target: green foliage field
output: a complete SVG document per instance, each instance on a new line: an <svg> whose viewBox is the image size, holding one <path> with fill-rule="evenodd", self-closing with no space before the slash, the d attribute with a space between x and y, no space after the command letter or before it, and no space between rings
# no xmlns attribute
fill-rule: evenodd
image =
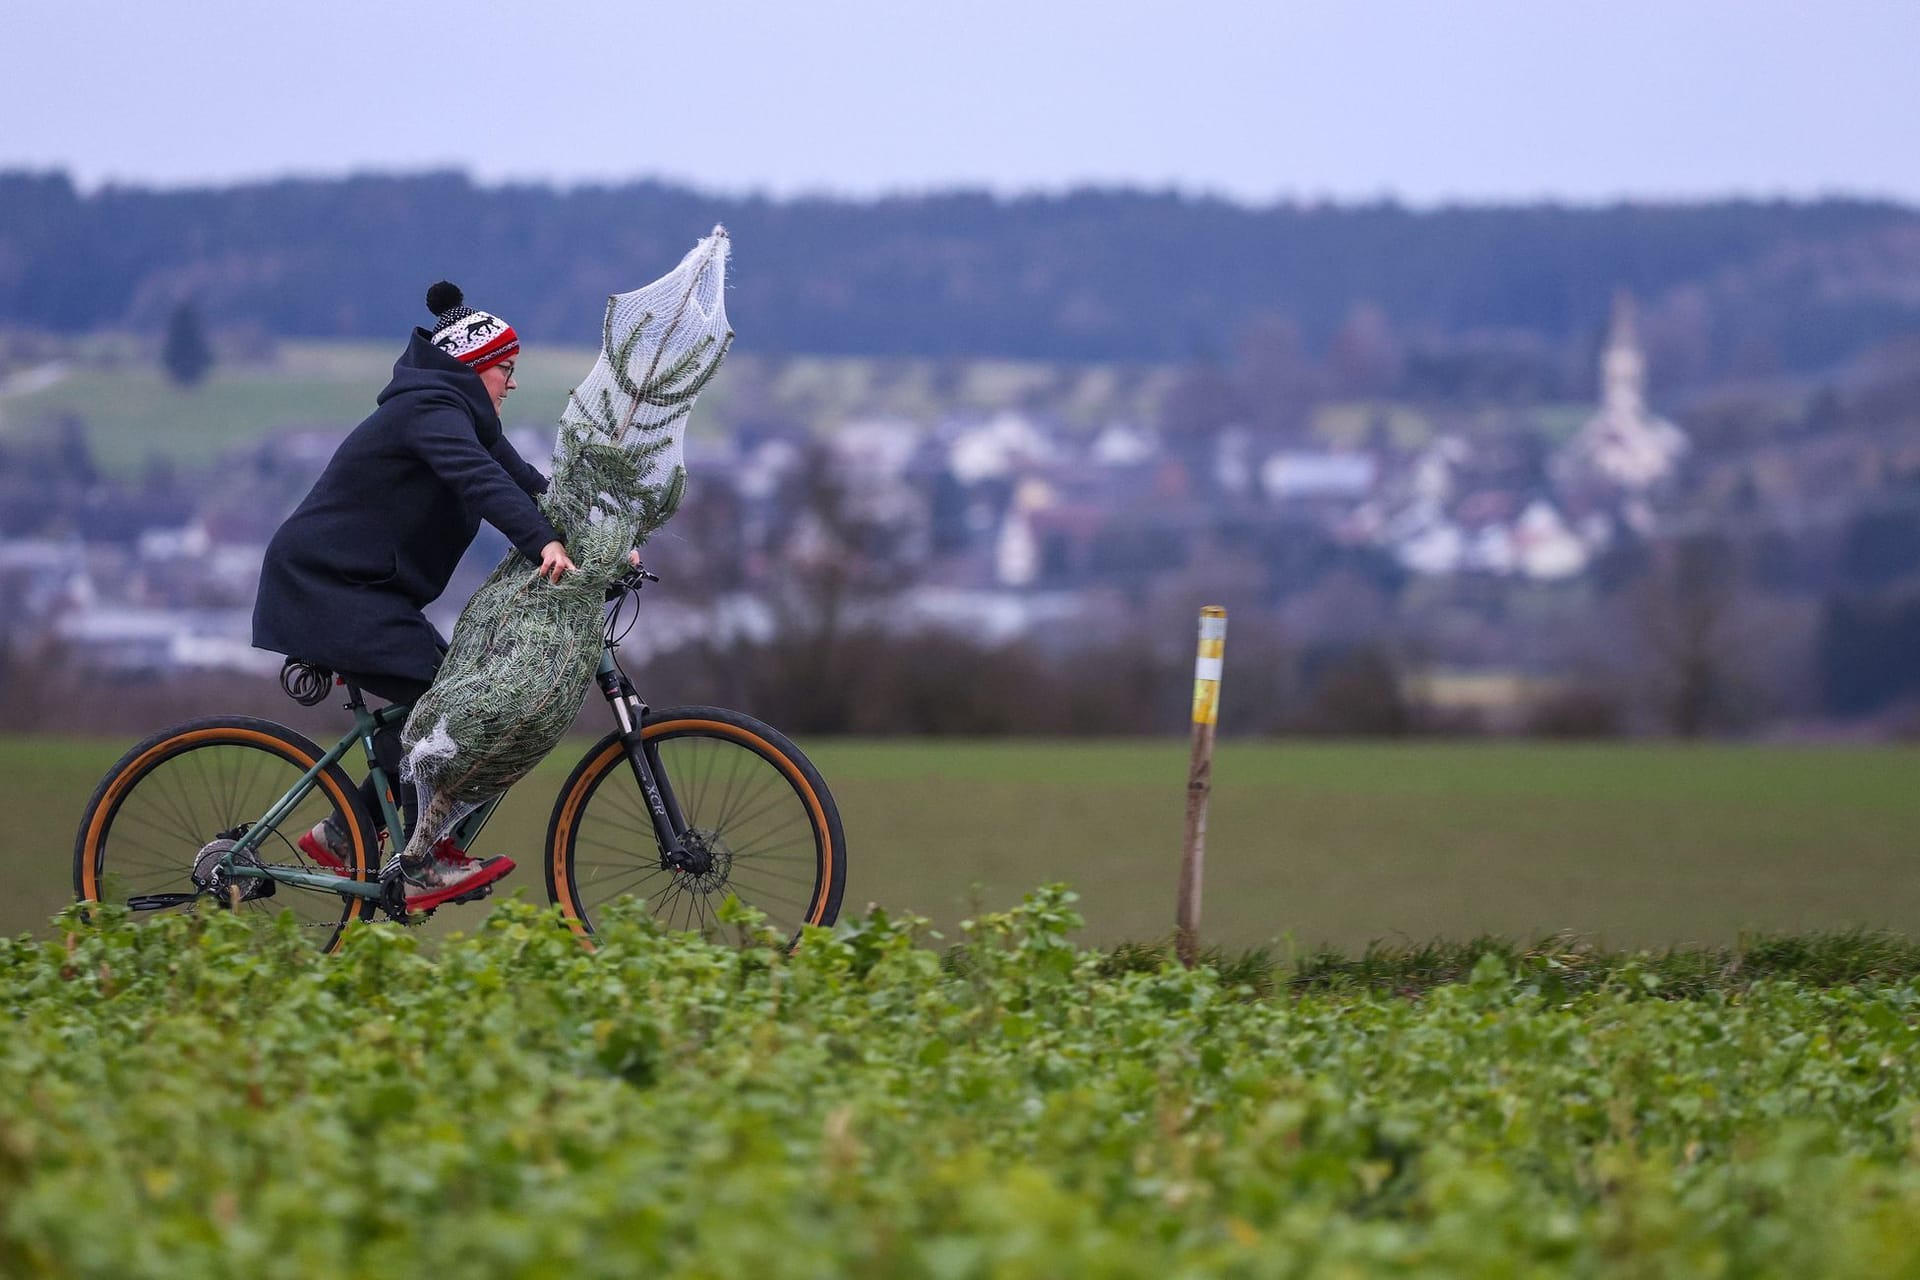
<svg viewBox="0 0 1920 1280"><path fill-rule="evenodd" d="M1570 984L1555 957L1482 955L1462 978L1404 996L1341 983L1267 996L1212 971L1127 963L1075 945L1072 898L1048 889L935 940L878 915L810 936L792 958L755 943L751 920L730 919L724 941L664 934L643 918L609 919L600 952L586 954L551 914L512 908L423 955L416 936L382 926L359 930L341 957L311 957L303 939L215 912L138 928L107 915L60 938L0 944L0 1275L82 1277L637 1276L1064 1277L1451 1275L1891 1276L1920 1270L1920 987L1911 976L1826 985L1810 973L1669 990L1658 966L1618 961L1596 982Z"/></svg>
<svg viewBox="0 0 1920 1280"><path fill-rule="evenodd" d="M1566 929L1612 946L1734 942L1742 933L1881 928L1912 932L1920 918L1920 756L1913 748L1466 743L1366 744L1228 741L1220 743L1209 832L1205 906L1208 937L1225 945L1361 948L1376 938L1399 943L1490 934L1529 939ZM1156 940L1171 928L1187 752L1184 741L803 741L840 801L851 851L847 909L871 903L927 915L943 928L980 909L1003 909L1036 883L1063 879L1082 890L1092 943ZM92 787L129 741L0 738L0 794L8 826L0 837L0 934L38 928L69 898L73 831ZM555 792L586 744L569 741L510 795L481 845L523 864L504 888L544 898L535 867ZM443 913L468 928L477 907Z"/></svg>

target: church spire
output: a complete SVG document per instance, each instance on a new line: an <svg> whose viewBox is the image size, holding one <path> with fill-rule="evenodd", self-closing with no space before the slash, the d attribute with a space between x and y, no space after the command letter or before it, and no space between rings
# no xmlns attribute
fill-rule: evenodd
<svg viewBox="0 0 1920 1280"><path fill-rule="evenodd" d="M1608 339L1601 359L1602 411L1607 415L1623 419L1638 419L1644 415L1646 406L1646 377L1645 360L1638 340L1634 303L1630 293L1623 289L1615 293Z"/></svg>
<svg viewBox="0 0 1920 1280"><path fill-rule="evenodd" d="M1672 475L1687 446L1685 435L1674 425L1650 413L1646 401L1646 361L1638 339L1634 302L1624 288L1615 294L1607 340L1600 359L1601 402L1596 413L1568 445L1567 456L1574 470L1596 474L1610 485L1631 492L1642 492Z"/></svg>

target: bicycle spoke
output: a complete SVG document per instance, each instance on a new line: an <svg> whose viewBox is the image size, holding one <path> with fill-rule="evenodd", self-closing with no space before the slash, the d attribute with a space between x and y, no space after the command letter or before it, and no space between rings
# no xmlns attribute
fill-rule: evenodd
<svg viewBox="0 0 1920 1280"><path fill-rule="evenodd" d="M716 757L714 749L707 743L708 750L697 752L696 759L704 758L704 767L701 771L692 812L705 813L704 800L711 782ZM683 810L683 816L687 817L689 821L693 820L689 812Z"/></svg>
<svg viewBox="0 0 1920 1280"><path fill-rule="evenodd" d="M741 753L736 750L728 755L728 770L726 770L726 783L720 784L720 799L713 807L724 815L733 797L733 783L739 780L739 766L741 766Z"/></svg>
<svg viewBox="0 0 1920 1280"><path fill-rule="evenodd" d="M813 877L799 877L785 876L763 867L757 866L751 869L752 874L805 887L811 887L814 882Z"/></svg>
<svg viewBox="0 0 1920 1280"><path fill-rule="evenodd" d="M644 813L638 795L637 784L633 784L635 789L631 792L618 788L608 789L606 793L616 809L628 820L628 824L635 830L644 830L651 835L653 828L650 816Z"/></svg>
<svg viewBox="0 0 1920 1280"><path fill-rule="evenodd" d="M229 753L217 753L221 758L214 761L222 783L221 800L225 813L239 814L244 793L242 786L247 762L244 757L234 757L230 760L226 758Z"/></svg>
<svg viewBox="0 0 1920 1280"><path fill-rule="evenodd" d="M173 865L190 866L199 846L183 836L148 822L147 827L158 834L163 843L157 847L136 837L123 840L128 847L140 853L146 854L153 863L160 865Z"/></svg>
<svg viewBox="0 0 1920 1280"><path fill-rule="evenodd" d="M168 842L174 846L171 850L158 848L123 835L117 845L150 855L156 864L169 865L177 862L181 865L190 865L197 849L180 843Z"/></svg>
<svg viewBox="0 0 1920 1280"><path fill-rule="evenodd" d="M629 844L618 844L600 840L582 840L582 842L615 854L622 854L637 858L658 859L658 846L649 833L649 847L643 850Z"/></svg>
<svg viewBox="0 0 1920 1280"><path fill-rule="evenodd" d="M746 752L734 752L730 764L728 781L719 806L719 817L711 824L717 829L722 828L731 814L735 812L745 797L736 800L736 786L751 786L752 774L744 779L739 775L743 766L759 763L758 757L750 757Z"/></svg>
<svg viewBox="0 0 1920 1280"><path fill-rule="evenodd" d="M762 841L743 846L730 841L736 860L795 861L812 861L816 860L817 843L811 831L804 831L791 838L770 843ZM788 852L795 849L802 852Z"/></svg>
<svg viewBox="0 0 1920 1280"><path fill-rule="evenodd" d="M592 906L619 894L636 892L659 877L671 874L668 869L602 866L588 864L581 867L575 878L576 886L585 897L587 905Z"/></svg>
<svg viewBox="0 0 1920 1280"><path fill-rule="evenodd" d="M196 850L206 838L198 835L193 820L186 811L182 809L171 788L166 786L167 778L163 777L156 780L156 785L137 793L143 802L149 803L157 810L164 808L167 816L175 823L178 831Z"/></svg>
<svg viewBox="0 0 1920 1280"><path fill-rule="evenodd" d="M267 763L267 756L261 752L253 752L251 760L242 760L234 789L234 808L246 808L250 813L253 809L253 797L257 792L259 773ZM259 806L263 811L268 806Z"/></svg>
<svg viewBox="0 0 1920 1280"><path fill-rule="evenodd" d="M115 825L130 821L138 823L168 842L185 846L186 838L182 830L162 825L144 812L123 805L120 814L116 817Z"/></svg>
<svg viewBox="0 0 1920 1280"><path fill-rule="evenodd" d="M622 872L616 871L611 879L601 882L589 876L589 883L602 892L602 901L624 894L636 893L640 887L661 876L671 874L666 868L655 868L649 871L641 870Z"/></svg>
<svg viewBox="0 0 1920 1280"><path fill-rule="evenodd" d="M729 829L740 813L768 790L769 786L777 787L769 804L778 804L787 793L786 789L778 787L783 780L776 774L770 779L763 775L758 786L749 785L734 803L725 808L711 825L717 829ZM752 812L756 814L769 806L764 804Z"/></svg>
<svg viewBox="0 0 1920 1280"><path fill-rule="evenodd" d="M123 883L140 883L165 877L181 876L187 874L186 868L173 868L161 867L141 870L118 869L115 876Z"/></svg>
<svg viewBox="0 0 1920 1280"><path fill-rule="evenodd" d="M637 819L641 816L638 807L640 803L638 783L633 777L630 765L626 764L625 755L619 755L614 758L608 772L595 792L595 799L610 804L621 813L631 819Z"/></svg>
<svg viewBox="0 0 1920 1280"><path fill-rule="evenodd" d="M757 844L743 848L735 846L733 850L736 861L801 862L811 863L817 861L817 845L811 833L807 832L795 838L771 845ZM800 850L804 852L784 852L787 850Z"/></svg>
<svg viewBox="0 0 1920 1280"><path fill-rule="evenodd" d="M791 792L778 792L759 808L747 816L756 819L763 814L771 811L782 805L783 800L791 802ZM735 829L734 825L729 825L723 822L717 822L712 824L715 830L728 831ZM743 820L738 825L743 826L747 823Z"/></svg>
<svg viewBox="0 0 1920 1280"><path fill-rule="evenodd" d="M669 886L668 890L661 898L655 913L664 915L671 927L673 921L673 912L678 903L683 891L683 884L677 880Z"/></svg>
<svg viewBox="0 0 1920 1280"><path fill-rule="evenodd" d="M729 888L750 884L759 885L775 892L791 891L803 899L810 899L817 886L817 881L810 871L798 877L782 874L778 871L757 865L743 867L736 864L729 878Z"/></svg>
<svg viewBox="0 0 1920 1280"><path fill-rule="evenodd" d="M188 757L196 763L196 773L209 810L217 820L231 814L216 791L216 783L210 772L211 767L218 764L218 752L197 752ZM220 829L224 829L227 824L223 822Z"/></svg>
<svg viewBox="0 0 1920 1280"><path fill-rule="evenodd" d="M781 919L794 921L796 926L807 919L808 905L798 900L748 891L736 894L743 905L760 912L770 920Z"/></svg>
<svg viewBox="0 0 1920 1280"><path fill-rule="evenodd" d="M579 859L574 863L578 871L588 873L590 878L620 875L645 875L663 873L670 870L654 858L642 861L630 860L613 860Z"/></svg>

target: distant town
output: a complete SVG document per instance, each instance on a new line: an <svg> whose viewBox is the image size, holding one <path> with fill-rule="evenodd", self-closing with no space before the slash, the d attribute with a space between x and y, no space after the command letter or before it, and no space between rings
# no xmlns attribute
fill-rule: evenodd
<svg viewBox="0 0 1920 1280"><path fill-rule="evenodd" d="M812 569L831 564L845 601L838 624L1054 652L1137 631L1148 616L1177 650L1181 618L1200 602L1229 602L1239 629L1284 641L1292 654L1374 654L1401 697L1443 723L1520 727L1529 715L1586 710L1603 693L1618 704L1594 724L1712 730L1739 680L1767 684L1775 708L1807 715L1835 710L1818 684L1820 582L1795 580L1818 537L1769 559L1765 535L1828 524L1840 556L1873 559L1872 537L1907 538L1905 487L1920 476L1920 440L1905 406L1876 432L1798 432L1704 450L1649 402L1647 366L1631 298L1619 296L1596 367L1597 401L1563 438L1444 407L1425 412L1420 432L1404 430L1404 405L1361 407L1341 439L1220 420L1182 431L1172 420L1067 425L1043 406L927 417L853 416L823 431L764 421L688 436L689 503L645 554L671 577L627 643L655 658L691 642L772 643L788 620L774 599ZM263 546L353 424L279 432L199 470L111 480L92 463L83 430L0 444L5 539L0 539L0 648L8 673L80 672L97 684L169 680L191 672L271 677L281 658L250 648L249 618ZM433 615L443 629L506 544L486 533ZM1621 693L1686 678L1686 663L1709 664L1708 688L1646 695L1700 703L1681 713ZM1706 570L1674 560L1672 547L1700 545L1703 532L1724 558ZM520 427L514 443L539 466L551 454L552 436ZM1731 634L1765 616L1766 644Z"/></svg>

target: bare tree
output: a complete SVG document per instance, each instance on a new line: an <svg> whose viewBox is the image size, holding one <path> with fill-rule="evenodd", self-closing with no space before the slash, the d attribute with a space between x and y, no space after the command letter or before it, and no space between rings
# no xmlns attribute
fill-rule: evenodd
<svg viewBox="0 0 1920 1280"><path fill-rule="evenodd" d="M1738 626L1743 594L1738 560L1729 544L1715 535L1695 535L1653 546L1646 573L1627 589L1624 600L1630 627L1640 643L1646 696L1657 722L1668 732L1683 739L1733 727L1747 717L1749 690L1741 662Z"/></svg>
<svg viewBox="0 0 1920 1280"><path fill-rule="evenodd" d="M885 606L906 585L907 573L892 544L896 530L873 519L851 491L826 445L808 445L801 465L788 483L787 519L771 536L758 596L768 612L768 634L759 637L737 636L703 648L710 678L751 710L795 732L845 732L855 727L858 703L876 671L876 655L887 648Z"/></svg>

